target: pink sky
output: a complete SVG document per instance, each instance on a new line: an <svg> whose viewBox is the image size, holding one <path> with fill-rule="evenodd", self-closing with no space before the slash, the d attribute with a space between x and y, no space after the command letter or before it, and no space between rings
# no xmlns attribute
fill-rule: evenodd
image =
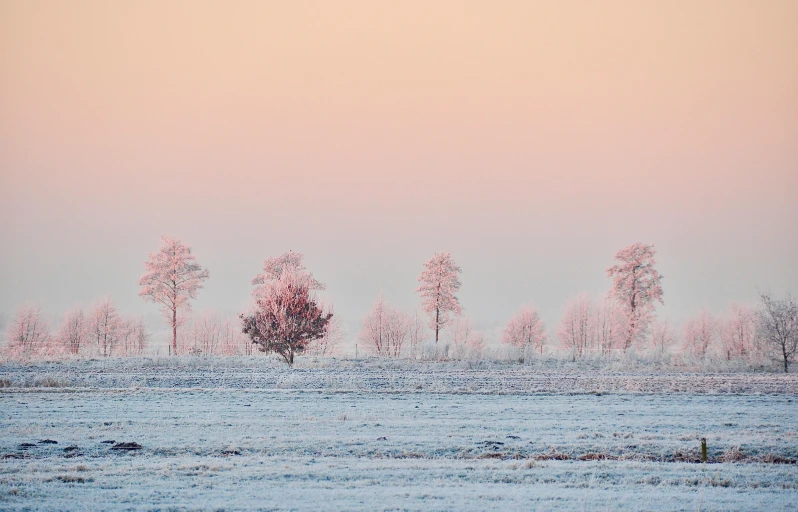
<svg viewBox="0 0 798 512"><path fill-rule="evenodd" d="M25 300L41 301L55 316L74 301L88 302L108 292L123 310L157 315L135 295L143 261L162 233L182 237L211 270L211 278L196 307L235 311L248 299L249 283L265 256L300 250L353 331L381 289L394 304L410 309L418 302L412 291L423 262L436 250L449 250L463 269L462 304L480 327L502 326L522 302L535 302L552 328L567 297L581 290L603 292L610 284L603 274L617 248L637 240L657 245L664 280L666 313L677 320L705 305L719 311L731 300L754 300L756 288L798 292L798 1L487 2L186 2L0 1L0 245L0 310L8 313Z"/></svg>

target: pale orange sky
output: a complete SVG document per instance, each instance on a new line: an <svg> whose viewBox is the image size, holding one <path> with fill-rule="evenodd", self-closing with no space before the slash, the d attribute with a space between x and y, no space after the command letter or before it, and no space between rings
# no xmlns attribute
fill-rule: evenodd
<svg viewBox="0 0 798 512"><path fill-rule="evenodd" d="M249 283L263 258L292 249L302 251L353 330L378 293L406 309L418 302L412 291L423 261L436 250L450 250L464 270L462 302L479 326L502 325L522 302L536 302L552 328L565 298L581 290L601 293L609 284L602 274L618 247L638 240L658 245L668 314L678 319L704 305L719 311L731 300L753 300L756 287L798 292L798 1L485 2L204 2L0 1L0 240L2 247L0 311L9 312L24 300L39 300L56 315L72 303L109 293L125 311L154 313L136 295L135 283L147 252L154 250L162 232L185 238L213 275L196 306L234 311L248 299Z"/></svg>

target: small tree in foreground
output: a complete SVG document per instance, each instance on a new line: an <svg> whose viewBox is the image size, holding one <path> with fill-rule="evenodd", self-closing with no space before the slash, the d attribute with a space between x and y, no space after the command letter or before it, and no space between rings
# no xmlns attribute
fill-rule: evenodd
<svg viewBox="0 0 798 512"><path fill-rule="evenodd" d="M509 322L503 332L502 341L507 344L520 348L523 352L524 358L528 357L528 353L530 350L542 353L547 337L545 326L535 308L530 306L523 306Z"/></svg>
<svg viewBox="0 0 798 512"><path fill-rule="evenodd" d="M454 262L450 253L435 253L432 258L425 263L425 268L418 280L420 285L415 291L421 294L423 310L430 315L431 327L434 331L436 345L439 339L439 332L450 319L450 315L459 315L463 311L455 294L461 285L457 275L462 271Z"/></svg>
<svg viewBox="0 0 798 512"><path fill-rule="evenodd" d="M264 284L258 295L254 313L241 316L243 324L243 331L262 352L273 352L279 354L287 364L292 365L296 354L302 354L311 342L324 336L332 314L323 312L311 290L307 275L292 268L285 268L279 277Z"/></svg>
<svg viewBox="0 0 798 512"><path fill-rule="evenodd" d="M190 311L190 300L195 299L198 291L203 287L203 282L209 278L209 271L198 264L192 254L191 249L175 238L163 237L161 246L158 252L150 255L145 263L146 273L138 280L141 287L139 294L147 301L160 304L162 313L172 329L172 354L177 355L178 326L184 321L184 314Z"/></svg>
<svg viewBox="0 0 798 512"><path fill-rule="evenodd" d="M758 333L762 342L773 358L783 364L784 373L789 372L789 365L793 363L798 353L798 303L795 298L789 295L785 299L779 300L775 299L768 293L761 293L760 296L762 308L758 317Z"/></svg>

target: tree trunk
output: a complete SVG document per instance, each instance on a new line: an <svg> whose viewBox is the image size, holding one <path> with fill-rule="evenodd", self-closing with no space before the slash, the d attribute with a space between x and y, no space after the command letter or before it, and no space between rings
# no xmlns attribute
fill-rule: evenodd
<svg viewBox="0 0 798 512"><path fill-rule="evenodd" d="M439 338L439 329L440 325L439 323L440 313L440 309L436 307L436 313L435 334L435 341L436 345L437 345Z"/></svg>
<svg viewBox="0 0 798 512"><path fill-rule="evenodd" d="M789 365L788 356L786 350L786 346L782 345L783 358L784 368L784 372L788 374L788 363Z"/></svg>
<svg viewBox="0 0 798 512"><path fill-rule="evenodd" d="M172 326L173 334L172 347L172 351L173 355L177 355L177 328L176 311L176 307L173 307L172 312Z"/></svg>

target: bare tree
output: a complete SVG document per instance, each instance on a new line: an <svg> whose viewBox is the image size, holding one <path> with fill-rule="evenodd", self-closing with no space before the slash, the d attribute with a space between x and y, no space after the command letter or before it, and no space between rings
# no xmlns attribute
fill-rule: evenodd
<svg viewBox="0 0 798 512"><path fill-rule="evenodd" d="M682 330L683 346L683 351L688 354L698 358L704 358L715 347L717 338L717 324L710 312L704 309L696 316L688 319L685 323Z"/></svg>
<svg viewBox="0 0 798 512"><path fill-rule="evenodd" d="M409 331L410 355L411 359L417 357L417 352L420 345L425 339L427 334L426 327L418 310L414 310L413 314L410 318Z"/></svg>
<svg viewBox="0 0 798 512"><path fill-rule="evenodd" d="M508 323L503 332L502 342L520 348L523 352L523 357L526 359L529 355L529 351L534 351L542 353L544 345L548 337L545 326L535 308L531 306L523 306Z"/></svg>
<svg viewBox="0 0 798 512"><path fill-rule="evenodd" d="M650 343L651 348L656 355L661 357L667 353L671 346L673 346L676 340L676 334L673 326L667 321L654 320L651 328Z"/></svg>
<svg viewBox="0 0 798 512"><path fill-rule="evenodd" d="M56 335L57 343L62 346L65 352L72 355L78 355L82 350L86 350L86 343L88 339L88 323L82 307L75 307L66 313Z"/></svg>
<svg viewBox="0 0 798 512"><path fill-rule="evenodd" d="M582 357L589 351L594 348L596 338L595 323L596 316L594 304L587 293L582 293L571 299L567 303L558 328L557 335L562 347L570 351L574 360Z"/></svg>
<svg viewBox="0 0 798 512"><path fill-rule="evenodd" d="M110 298L107 297L97 302L93 308L89 316L89 331L91 338L95 345L98 355L105 357L110 357L113 353L120 339L122 328L122 321L116 308Z"/></svg>
<svg viewBox="0 0 798 512"><path fill-rule="evenodd" d="M410 335L411 325L410 319L406 314L391 307L384 299L382 295L380 295L369 313L363 320L363 325L358 337L374 354L382 356L397 357L401 354L404 343Z"/></svg>
<svg viewBox="0 0 798 512"><path fill-rule="evenodd" d="M129 333L130 341L128 348L128 354L133 355L143 355L147 350L151 336L142 317L138 317L129 319L127 320L127 332Z"/></svg>
<svg viewBox="0 0 798 512"><path fill-rule="evenodd" d="M142 317L135 318L123 318L120 320L119 335L117 345L117 355L126 357L142 355L148 347L150 336Z"/></svg>
<svg viewBox="0 0 798 512"><path fill-rule="evenodd" d="M306 351L307 354L317 356L328 356L335 355L339 347L343 341L346 335L346 330L341 324L339 317L335 316L333 306L321 307L333 315L330 319L327 325L323 336L310 342Z"/></svg>
<svg viewBox="0 0 798 512"><path fill-rule="evenodd" d="M728 361L734 358L749 358L758 352L758 342L756 333L757 321L757 315L755 309L745 304L732 304L728 312L719 319L718 324L722 352Z"/></svg>
<svg viewBox="0 0 798 512"><path fill-rule="evenodd" d="M323 337L332 315L323 311L312 292L307 274L292 268L283 269L278 279L265 283L254 312L249 315L241 315L243 330L262 352L273 352L279 354L287 364L292 365L296 354L302 354L313 340Z"/></svg>
<svg viewBox="0 0 798 512"><path fill-rule="evenodd" d="M453 321L446 333L448 356L454 359L465 359L469 357L478 358L485 347L485 341L483 333L475 329L471 320L465 317L460 317Z"/></svg>
<svg viewBox="0 0 798 512"><path fill-rule="evenodd" d="M758 333L773 358L783 364L784 373L789 372L789 365L793 363L798 353L798 303L795 298L788 294L786 298L781 300L774 299L769 293L760 293L761 307L758 317Z"/></svg>
<svg viewBox="0 0 798 512"><path fill-rule="evenodd" d="M223 355L242 355L249 356L253 355L255 346L250 338L245 334L241 330L238 326L237 322L226 319L221 327L221 334L222 338L221 349Z"/></svg>
<svg viewBox="0 0 798 512"><path fill-rule="evenodd" d="M623 348L627 339L627 330L629 326L628 318L622 307L615 301L609 298L605 298L600 305L595 306L595 348L605 355L614 350Z"/></svg>
<svg viewBox="0 0 798 512"><path fill-rule="evenodd" d="M25 304L18 310L10 322L6 330L8 356L13 359L29 360L44 354L49 351L52 338L49 326L43 315L40 307L32 304Z"/></svg>
<svg viewBox="0 0 798 512"><path fill-rule="evenodd" d="M402 311L390 308L387 320L387 347L389 356L397 358L401 356L406 341L409 337L411 328L411 317Z"/></svg>
<svg viewBox="0 0 798 512"><path fill-rule="evenodd" d="M213 355L220 352L223 341L223 329L222 322L214 312L207 311L193 318L180 335L180 347L186 347L191 354L198 355Z"/></svg>
<svg viewBox="0 0 798 512"><path fill-rule="evenodd" d="M147 301L160 304L163 315L172 329L172 352L177 355L178 326L185 320L182 314L190 312L190 300L195 299L198 292L203 286L204 281L209 278L209 272L198 264L190 249L179 240L175 238L163 237L161 246L158 252L154 254L150 254L145 265L146 273L138 280L141 287L139 294Z"/></svg>

